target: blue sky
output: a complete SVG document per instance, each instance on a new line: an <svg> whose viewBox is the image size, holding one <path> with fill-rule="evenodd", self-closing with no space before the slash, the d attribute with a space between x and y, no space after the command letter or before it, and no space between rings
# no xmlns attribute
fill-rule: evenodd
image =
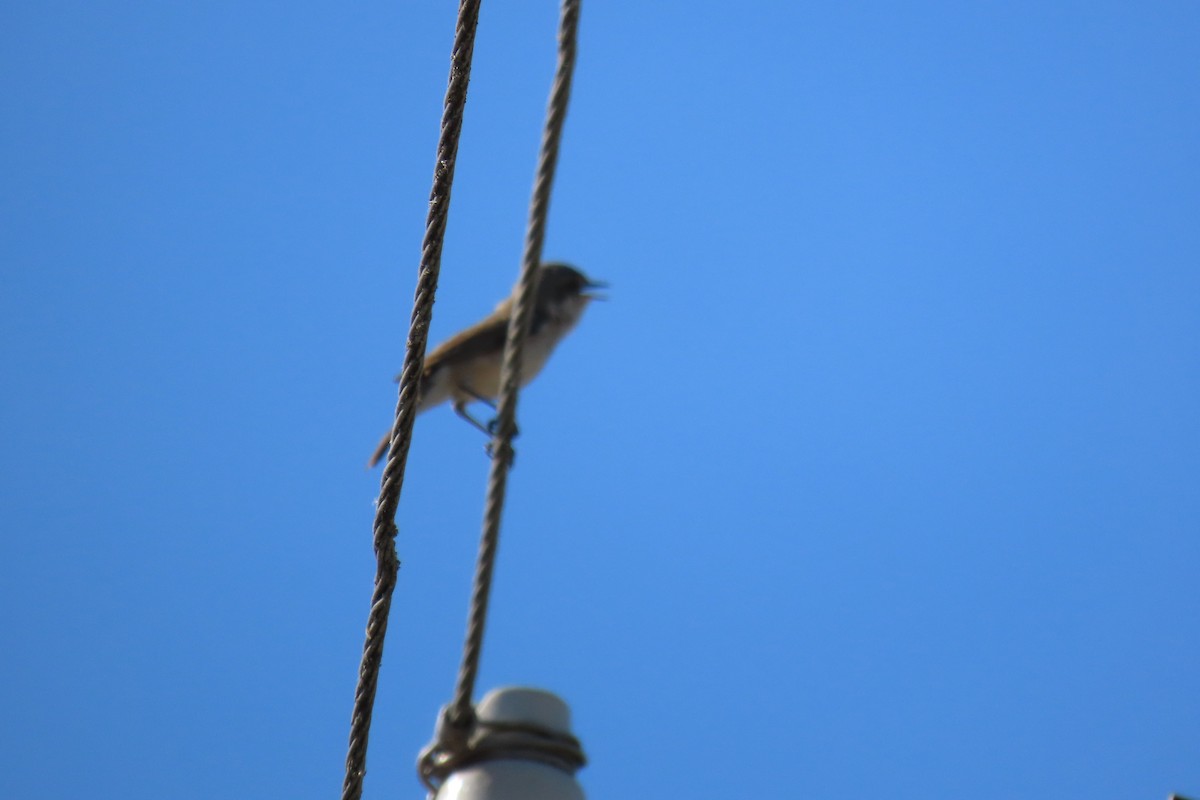
<svg viewBox="0 0 1200 800"><path fill-rule="evenodd" d="M926 796L1148 798L1200 791L1200 403L1200 8L1193 3L665 3L585 4L579 62L545 251L612 283L611 302L595 306L521 400L519 440L479 687L532 683L562 694L592 762L579 776L590 796ZM330 797L338 792L373 569L370 529L379 476L362 465L390 418L415 277L454 16L452 3L9 4L0 15L0 265L0 364L4 370L0 561L0 794L9 797ZM454 683L487 469L479 435L442 408L419 418L399 515L401 568L373 728L365 796L421 796L412 765ZM484 4L432 335L437 341L489 311L515 278L553 53L553 6Z"/></svg>

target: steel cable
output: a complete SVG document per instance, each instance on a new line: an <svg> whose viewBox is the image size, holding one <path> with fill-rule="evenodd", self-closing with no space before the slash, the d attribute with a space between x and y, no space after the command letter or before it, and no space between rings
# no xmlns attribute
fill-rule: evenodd
<svg viewBox="0 0 1200 800"><path fill-rule="evenodd" d="M563 0L560 11L557 66L549 100L532 195L519 280L515 290L514 309L509 321L501 375L501 385L491 449L492 456L482 528L461 665L452 702L443 709L433 742L423 750L418 763L418 774L433 793L449 773L469 760L478 732L472 700L479 666L509 470L513 459L512 439L517 431L515 423L522 349L532 320L540 264L559 147L568 104L576 54L576 37L581 0Z"/></svg>
<svg viewBox="0 0 1200 800"><path fill-rule="evenodd" d="M532 320L537 280L560 141L568 104L576 52L576 36L581 0L562 0L558 37L558 63L550 96L532 195L521 270L513 314L509 323L501 376L501 385L484 517L462 663L450 712L450 723L458 728L472 718L471 704L479 663L502 513L513 452L511 442L516 430L515 421L522 348Z"/></svg>
<svg viewBox="0 0 1200 800"><path fill-rule="evenodd" d="M429 207L394 420L391 445L384 468L373 527L373 538L377 568L354 702L342 796L343 800L357 800L361 797L366 766L367 745L392 596L399 566L395 544L398 531L395 522L416 412L416 402L436 292L459 139L462 125L481 0L460 0L447 90L445 96Z"/></svg>

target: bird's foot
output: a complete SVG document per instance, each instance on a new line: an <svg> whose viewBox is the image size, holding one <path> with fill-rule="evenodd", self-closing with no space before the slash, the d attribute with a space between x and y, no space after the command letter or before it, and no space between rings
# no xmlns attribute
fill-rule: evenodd
<svg viewBox="0 0 1200 800"><path fill-rule="evenodd" d="M497 417L490 420L486 425L486 431L490 436L495 436L498 430L499 424L499 418ZM519 429L514 422L513 433L513 438L516 438L519 434Z"/></svg>
<svg viewBox="0 0 1200 800"><path fill-rule="evenodd" d="M516 453L514 448L509 444L505 449L502 459L506 462L506 466L510 469L514 467ZM494 460L496 457L497 453L494 441L490 441L485 447L485 452L488 458Z"/></svg>

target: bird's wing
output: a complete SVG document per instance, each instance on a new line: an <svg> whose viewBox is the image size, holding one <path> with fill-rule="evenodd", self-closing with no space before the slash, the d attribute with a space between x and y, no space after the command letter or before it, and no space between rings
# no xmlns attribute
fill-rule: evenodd
<svg viewBox="0 0 1200 800"><path fill-rule="evenodd" d="M484 319L441 343L426 355L423 377L427 377L444 363L448 361L466 362L480 355L502 351L505 341L511 302L507 300L498 306L494 312ZM398 382L401 377L398 373L393 380Z"/></svg>

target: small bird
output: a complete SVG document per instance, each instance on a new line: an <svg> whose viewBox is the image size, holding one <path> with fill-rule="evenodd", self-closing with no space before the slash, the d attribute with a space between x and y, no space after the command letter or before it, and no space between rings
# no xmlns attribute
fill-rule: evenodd
<svg viewBox="0 0 1200 800"><path fill-rule="evenodd" d="M501 302L488 316L439 345L426 357L418 391L417 412L422 412L450 400L456 414L489 436L493 432L469 413L466 407L473 401L483 402L493 408L500 389L500 375L507 330L514 300L511 296ZM580 271L564 263L544 263L540 267L531 327L523 348L520 386L525 386L541 371L555 347L579 321L591 300L604 298L586 292L590 289L605 288L607 284L591 280ZM382 439L368 462L368 468L375 466L388 452L391 439L390 430Z"/></svg>

